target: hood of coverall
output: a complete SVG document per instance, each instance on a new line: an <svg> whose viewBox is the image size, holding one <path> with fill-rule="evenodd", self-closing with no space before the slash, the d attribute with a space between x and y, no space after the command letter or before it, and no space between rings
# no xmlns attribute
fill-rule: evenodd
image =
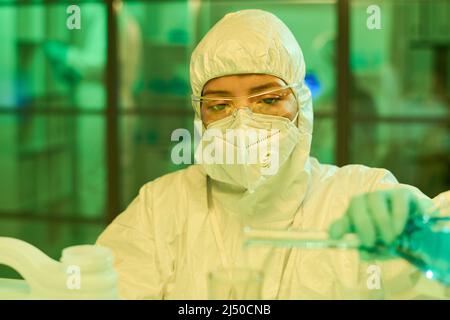
<svg viewBox="0 0 450 320"><path fill-rule="evenodd" d="M259 189L252 195L248 195L242 199L244 203L270 203L276 205L271 196L276 186L277 196L285 200L290 196L302 200L307 188L309 177L308 164L313 124L312 100L310 92L304 81L306 67L300 46L287 26L277 16L262 10L251 9L227 14L213 26L200 42L192 53L190 65L190 78L192 90L194 95L200 96L204 86L210 79L228 75L247 74L266 74L275 76L283 80L288 84L300 83L300 87L294 90L297 100L299 112L297 126L300 133L300 140L288 160L280 169L271 183L265 187L266 191ZM200 121L200 104L195 102L194 107L197 125ZM280 185L290 189L286 194L281 194Z"/></svg>

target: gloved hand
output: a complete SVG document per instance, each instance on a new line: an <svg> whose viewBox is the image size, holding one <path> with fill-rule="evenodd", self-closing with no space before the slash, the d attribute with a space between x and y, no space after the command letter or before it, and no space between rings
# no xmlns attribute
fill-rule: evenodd
<svg viewBox="0 0 450 320"><path fill-rule="evenodd" d="M384 245L388 246L393 243L398 236L402 233L409 218L415 215L426 214L433 204L430 199L418 199L410 189L392 189L387 190L371 192L356 196L352 198L346 211L343 217L332 223L329 229L329 236L334 239L340 239L345 233L356 233L360 240L363 246L369 250L374 249L376 245Z"/></svg>

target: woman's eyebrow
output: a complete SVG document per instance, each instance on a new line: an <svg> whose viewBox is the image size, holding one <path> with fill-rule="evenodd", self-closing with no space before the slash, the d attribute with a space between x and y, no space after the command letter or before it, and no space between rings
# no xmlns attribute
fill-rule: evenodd
<svg viewBox="0 0 450 320"><path fill-rule="evenodd" d="M210 95L214 95L231 96L231 92L230 91L222 90L207 90L201 95L205 96Z"/></svg>
<svg viewBox="0 0 450 320"><path fill-rule="evenodd" d="M256 93L266 89L271 89L271 88L275 89L278 87L283 87L277 82L272 82L268 83L251 88L248 92L250 93L248 94Z"/></svg>

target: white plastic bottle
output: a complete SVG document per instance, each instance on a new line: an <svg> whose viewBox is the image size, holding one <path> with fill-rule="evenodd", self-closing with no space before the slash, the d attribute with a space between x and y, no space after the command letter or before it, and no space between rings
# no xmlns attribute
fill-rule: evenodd
<svg viewBox="0 0 450 320"><path fill-rule="evenodd" d="M113 252L108 248L95 245L84 245L69 247L63 250L60 262L52 259L35 247L23 241L14 238L0 237L0 263L14 269L23 276L23 280L9 279L0 279L0 299L117 299L117 275L113 267Z"/></svg>

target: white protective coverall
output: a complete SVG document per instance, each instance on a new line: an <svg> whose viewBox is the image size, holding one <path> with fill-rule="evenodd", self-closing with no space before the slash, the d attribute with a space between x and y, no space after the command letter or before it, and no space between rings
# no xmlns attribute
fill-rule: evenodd
<svg viewBox="0 0 450 320"><path fill-rule="evenodd" d="M185 169L166 175L144 185L135 199L107 228L98 239L97 243L111 248L115 255L115 266L119 275L119 291L122 299L207 299L207 273L220 267L243 266L242 237L241 229L245 226L268 229L296 229L327 231L330 224L343 215L351 197L365 192L402 186L389 171L357 165L337 166L320 164L315 158L309 156L313 124L312 100L309 90L304 83L305 65L300 47L289 29L275 15L259 10L245 10L228 14L211 29L198 45L191 57L190 76L193 93L199 96L207 80L226 75L256 73L273 75L282 79L288 84L299 82L303 85L295 92L299 107L298 127L301 137L289 158L277 173L251 194L224 182L208 179L200 163ZM409 298L415 295L411 286L418 272L406 262L398 259L376 262L381 271L381 289L370 291L367 285L371 262L361 261L358 251L332 250L307 250L265 247L252 248L248 254L251 267L263 269L265 278L262 295L263 299L311 299L360 297ZM418 189L406 185L421 197L426 197Z"/></svg>

